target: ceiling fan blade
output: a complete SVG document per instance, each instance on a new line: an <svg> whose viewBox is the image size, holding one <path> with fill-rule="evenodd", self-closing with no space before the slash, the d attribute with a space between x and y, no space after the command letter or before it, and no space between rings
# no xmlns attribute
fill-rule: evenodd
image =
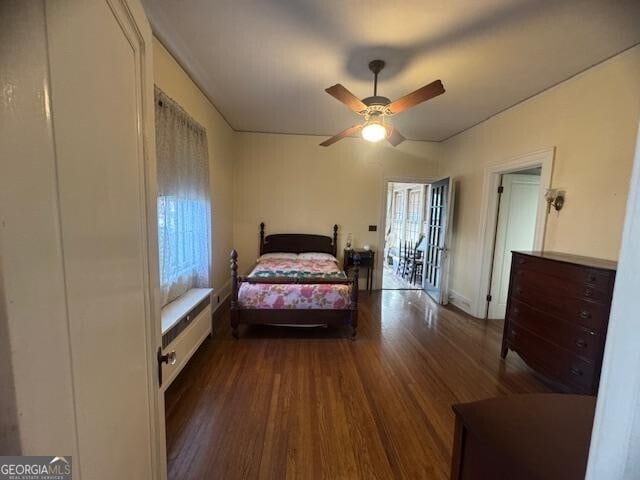
<svg viewBox="0 0 640 480"><path fill-rule="evenodd" d="M343 103L354 112L358 113L366 109L367 107L364 103L348 90L340 84L337 84L325 89L326 92L338 100Z"/></svg>
<svg viewBox="0 0 640 480"><path fill-rule="evenodd" d="M346 137L352 136L361 130L364 126L360 125L355 125L346 129L321 143L320 142L320 146L329 146Z"/></svg>
<svg viewBox="0 0 640 480"><path fill-rule="evenodd" d="M406 138L390 125L386 125L387 133L387 140L391 145L395 147L406 140Z"/></svg>
<svg viewBox="0 0 640 480"><path fill-rule="evenodd" d="M389 104L389 109L392 114L396 114L444 93L446 92L441 81L437 80L433 82Z"/></svg>

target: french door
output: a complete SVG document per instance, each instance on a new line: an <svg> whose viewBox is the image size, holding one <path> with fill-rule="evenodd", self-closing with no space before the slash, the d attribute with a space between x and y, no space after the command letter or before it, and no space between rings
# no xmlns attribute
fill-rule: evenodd
<svg viewBox="0 0 640 480"><path fill-rule="evenodd" d="M444 305L448 303L448 291L449 245L449 228L452 211L452 196L453 190L450 178L446 178L431 184L429 191L429 199L427 209L427 220L426 245L423 289L437 302Z"/></svg>

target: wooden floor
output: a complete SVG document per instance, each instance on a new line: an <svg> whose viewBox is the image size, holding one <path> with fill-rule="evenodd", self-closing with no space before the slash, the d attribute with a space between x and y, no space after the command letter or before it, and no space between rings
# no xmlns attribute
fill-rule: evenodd
<svg viewBox="0 0 640 480"><path fill-rule="evenodd" d="M420 291L385 291L361 296L359 337L355 342L348 341L348 331L339 329L296 329L263 326L245 327L239 342L232 339L227 325L228 313L212 339L206 341L166 394L169 479L375 479L448 479L453 431L452 404L514 393L549 391L513 352L503 362L499 356L502 322L475 320L456 310L437 306Z"/></svg>
<svg viewBox="0 0 640 480"><path fill-rule="evenodd" d="M385 289L399 290L400 289L418 290L421 288L419 286L411 283L395 273L395 270L391 267L385 266L383 269L382 288Z"/></svg>

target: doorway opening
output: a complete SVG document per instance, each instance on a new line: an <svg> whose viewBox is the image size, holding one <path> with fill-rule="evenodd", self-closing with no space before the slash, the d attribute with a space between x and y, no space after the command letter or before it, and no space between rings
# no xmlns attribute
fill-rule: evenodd
<svg viewBox="0 0 640 480"><path fill-rule="evenodd" d="M536 230L540 207L542 167L537 167L499 174L499 185L496 191L497 198L496 221L489 284L490 288L487 297L487 319L504 319L505 315L510 276L512 251L530 251L535 249L536 243Z"/></svg>
<svg viewBox="0 0 640 480"><path fill-rule="evenodd" d="M417 290L422 288L424 269L425 237L426 228L428 184L415 182L387 182L387 190L385 228L383 256L382 288L398 290L404 289Z"/></svg>
<svg viewBox="0 0 640 480"><path fill-rule="evenodd" d="M538 204L535 228L535 237L532 250L543 251L547 216L547 204L544 193L550 188L555 154L555 146L547 149L537 151L512 158L501 163L489 166L485 169L483 193L480 208L481 227L479 235L481 258L478 287L473 303L472 314L479 318L488 318L491 290L491 278L493 270L494 253L498 216L498 190L504 175L541 167L540 176L540 185L538 193Z"/></svg>

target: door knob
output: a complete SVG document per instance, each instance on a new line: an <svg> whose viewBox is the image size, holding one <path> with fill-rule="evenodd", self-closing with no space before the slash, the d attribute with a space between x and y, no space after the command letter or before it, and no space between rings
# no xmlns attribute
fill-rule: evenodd
<svg viewBox="0 0 640 480"><path fill-rule="evenodd" d="M162 355L160 355L160 361L161 363L165 363L169 365L174 365L176 362L176 355L175 351L171 351L166 354Z"/></svg>
<svg viewBox="0 0 640 480"><path fill-rule="evenodd" d="M165 363L169 365L173 365L176 363L177 359L175 351L172 351L162 355L162 350L159 346L157 353L158 367L158 373L159 385L162 385L162 364Z"/></svg>

